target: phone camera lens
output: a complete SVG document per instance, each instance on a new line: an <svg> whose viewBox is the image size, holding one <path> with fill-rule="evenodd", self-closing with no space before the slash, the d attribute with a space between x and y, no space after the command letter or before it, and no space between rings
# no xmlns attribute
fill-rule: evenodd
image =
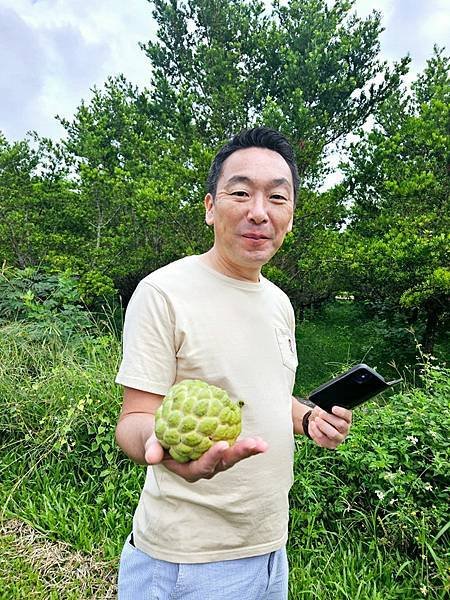
<svg viewBox="0 0 450 600"><path fill-rule="evenodd" d="M361 384L366 382L370 377L370 374L366 373L359 373L354 377L354 381L357 383Z"/></svg>

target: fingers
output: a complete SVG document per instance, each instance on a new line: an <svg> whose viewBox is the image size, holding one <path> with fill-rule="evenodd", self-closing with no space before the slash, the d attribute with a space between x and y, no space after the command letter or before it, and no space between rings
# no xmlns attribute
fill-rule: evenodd
<svg viewBox="0 0 450 600"><path fill-rule="evenodd" d="M309 432L312 438L319 446L330 449L335 449L343 440L345 438L330 426L321 422L318 419L314 421L310 421L309 426Z"/></svg>
<svg viewBox="0 0 450 600"><path fill-rule="evenodd" d="M266 451L269 445L260 438L247 438L236 442L231 448L225 440L215 444L204 454L197 460L191 461L187 463L180 463L170 458L161 458L157 461L153 460L152 464L163 461L164 466L173 472L184 478L187 482L194 482L200 479L210 479L219 472L229 469L238 462L249 457ZM160 457L159 451L149 442L149 446L145 457ZM165 451L161 448L163 456Z"/></svg>
<svg viewBox="0 0 450 600"><path fill-rule="evenodd" d="M309 432L311 436L316 442L320 446L332 449L336 448L345 438L349 432L352 415L351 411L344 408L335 406L333 409L333 414L328 413L319 407L314 408L310 418L309 427Z"/></svg>
<svg viewBox="0 0 450 600"><path fill-rule="evenodd" d="M229 447L227 442L222 441L213 446L198 459L184 463L179 463L172 459L165 460L164 465L171 471L182 477L187 481L192 483L201 479L211 479L215 474L221 470L220 466L223 455Z"/></svg>
<svg viewBox="0 0 450 600"><path fill-rule="evenodd" d="M219 469L219 466L225 453L229 448L228 442L222 441L215 444L204 454L197 460L189 463L192 473L197 479L204 478L209 479L214 476Z"/></svg>
<svg viewBox="0 0 450 600"><path fill-rule="evenodd" d="M201 478L210 479L217 473L229 469L238 462L249 457L266 451L269 445L259 438L246 438L237 442L230 448L226 442L218 442L213 446L201 457L196 461L191 461L188 465L190 472L191 481L195 481Z"/></svg>
<svg viewBox="0 0 450 600"><path fill-rule="evenodd" d="M309 432L313 440L320 446L324 448L332 449L336 448L339 442L331 439L325 434L321 431L315 421L310 420L309 425Z"/></svg>
<svg viewBox="0 0 450 600"><path fill-rule="evenodd" d="M225 450L222 456L220 467L220 470L225 470L231 467L241 460L264 452L268 449L268 445L265 441L258 437L253 438L246 438L237 442L232 446Z"/></svg>
<svg viewBox="0 0 450 600"><path fill-rule="evenodd" d="M350 425L352 421L352 411L339 406L333 406L332 408L332 412L335 416L336 415L346 421Z"/></svg>
<svg viewBox="0 0 450 600"><path fill-rule="evenodd" d="M145 442L145 461L149 464L158 464L164 459L165 453L164 449L159 442L154 434Z"/></svg>

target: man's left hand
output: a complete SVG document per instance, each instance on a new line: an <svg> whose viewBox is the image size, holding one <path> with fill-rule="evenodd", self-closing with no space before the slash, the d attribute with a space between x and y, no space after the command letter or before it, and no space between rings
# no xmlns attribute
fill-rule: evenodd
<svg viewBox="0 0 450 600"><path fill-rule="evenodd" d="M345 440L349 432L352 420L352 411L335 405L332 409L332 414L329 413L317 406L313 409L309 419L308 431L311 437L319 446L330 449L334 449Z"/></svg>

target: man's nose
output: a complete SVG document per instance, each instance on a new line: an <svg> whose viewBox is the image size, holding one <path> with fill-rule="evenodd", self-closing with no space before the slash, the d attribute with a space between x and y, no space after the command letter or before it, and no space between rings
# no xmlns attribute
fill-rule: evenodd
<svg viewBox="0 0 450 600"><path fill-rule="evenodd" d="M248 215L248 219L253 222L258 224L267 221L268 217L267 212L267 206L263 195L257 195L252 198L252 200L249 206Z"/></svg>

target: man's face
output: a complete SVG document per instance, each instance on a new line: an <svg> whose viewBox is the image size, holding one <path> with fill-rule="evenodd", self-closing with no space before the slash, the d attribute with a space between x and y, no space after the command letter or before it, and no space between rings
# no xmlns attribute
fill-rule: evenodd
<svg viewBox="0 0 450 600"><path fill-rule="evenodd" d="M281 245L287 232L291 231L292 227L294 206L294 192L291 171L285 160L277 152L264 148L252 147L236 151L223 162L221 174L218 181L215 202L210 193L205 197L206 221L209 225L214 225L215 235L215 250L223 261L236 267L254 269L268 262Z"/></svg>

